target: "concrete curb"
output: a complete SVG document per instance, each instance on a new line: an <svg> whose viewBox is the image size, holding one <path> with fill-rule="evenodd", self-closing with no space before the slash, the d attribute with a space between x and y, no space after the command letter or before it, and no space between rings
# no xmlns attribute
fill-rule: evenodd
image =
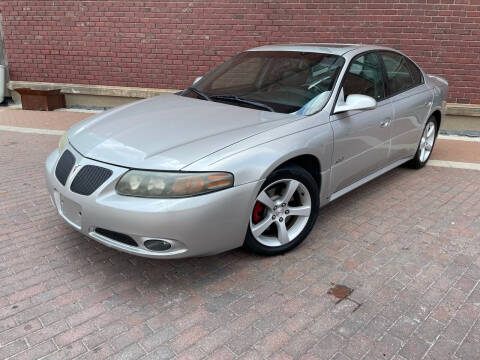
<svg viewBox="0 0 480 360"><path fill-rule="evenodd" d="M440 134L445 135L470 137L473 138L480 138L480 131L466 130L448 130L440 129Z"/></svg>

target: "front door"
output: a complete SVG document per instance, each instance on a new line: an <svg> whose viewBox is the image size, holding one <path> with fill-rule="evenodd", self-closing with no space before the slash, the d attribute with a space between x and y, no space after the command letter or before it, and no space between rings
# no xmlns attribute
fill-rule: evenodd
<svg viewBox="0 0 480 360"><path fill-rule="evenodd" d="M386 166L390 147L390 126L393 114L390 100L385 99L385 90L381 62L375 53L371 52L366 54L362 54L352 60L344 79L337 103L345 101L348 95L355 94L361 94L371 96L377 100L377 105L375 109L369 110L352 111L331 115L330 119L334 134L334 147L332 163L330 194L332 194L343 189L361 179Z"/></svg>

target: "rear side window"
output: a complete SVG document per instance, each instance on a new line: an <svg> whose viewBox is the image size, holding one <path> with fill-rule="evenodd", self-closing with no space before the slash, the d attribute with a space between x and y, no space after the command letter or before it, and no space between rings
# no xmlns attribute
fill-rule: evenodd
<svg viewBox="0 0 480 360"><path fill-rule="evenodd" d="M397 53L389 52L380 52L380 55L384 63L387 77L387 86L389 95L394 95L418 85L422 83L422 77L418 68L409 60L405 57Z"/></svg>

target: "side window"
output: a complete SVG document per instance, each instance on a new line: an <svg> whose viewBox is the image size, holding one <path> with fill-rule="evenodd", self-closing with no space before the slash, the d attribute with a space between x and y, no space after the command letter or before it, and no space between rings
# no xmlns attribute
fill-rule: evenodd
<svg viewBox="0 0 480 360"><path fill-rule="evenodd" d="M367 53L369 54L362 55L354 59L351 63L343 84L343 88L345 99L348 95L355 94L361 94L370 96L378 101L385 98L383 76L379 59L375 53Z"/></svg>
<svg viewBox="0 0 480 360"><path fill-rule="evenodd" d="M422 82L422 77L420 72L416 67L416 66L403 56L397 53L389 52L381 52L380 54L385 65L387 80L387 85L390 96L406 90L419 84Z"/></svg>

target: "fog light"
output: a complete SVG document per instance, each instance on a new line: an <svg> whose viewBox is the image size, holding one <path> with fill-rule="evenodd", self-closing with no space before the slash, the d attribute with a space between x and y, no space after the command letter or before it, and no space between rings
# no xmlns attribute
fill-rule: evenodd
<svg viewBox="0 0 480 360"><path fill-rule="evenodd" d="M162 240L148 240L144 242L144 246L150 250L155 251L165 251L171 248L171 244L169 242Z"/></svg>

